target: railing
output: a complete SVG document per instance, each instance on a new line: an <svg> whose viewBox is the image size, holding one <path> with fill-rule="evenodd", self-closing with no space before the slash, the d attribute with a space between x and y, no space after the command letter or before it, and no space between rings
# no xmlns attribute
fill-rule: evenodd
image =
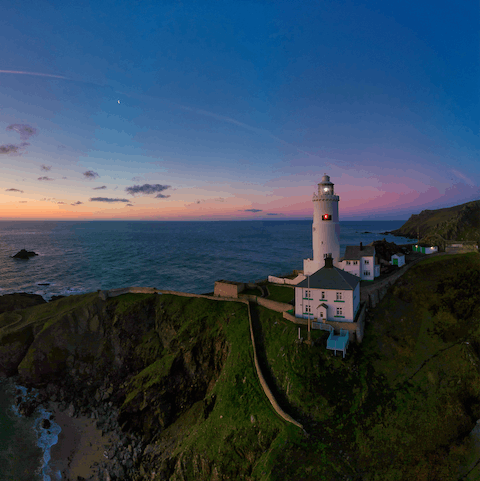
<svg viewBox="0 0 480 481"><path fill-rule="evenodd" d="M318 329L326 331L330 331L332 333L334 332L334 328L330 325L325 323L314 321L311 322L312 329Z"/></svg>
<svg viewBox="0 0 480 481"><path fill-rule="evenodd" d="M341 328L339 336L335 335L333 331L330 334L327 340L327 349L334 350L336 355L336 350L339 350L343 352L343 357L345 357L346 349L348 345L349 341L349 332Z"/></svg>

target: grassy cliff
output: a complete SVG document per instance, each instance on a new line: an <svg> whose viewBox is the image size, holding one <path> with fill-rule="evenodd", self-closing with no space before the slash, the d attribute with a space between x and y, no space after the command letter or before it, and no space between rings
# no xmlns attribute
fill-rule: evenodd
<svg viewBox="0 0 480 481"><path fill-rule="evenodd" d="M477 241L480 237L480 201L473 201L461 205L434 210L424 210L420 214L412 215L402 227L392 232L395 235L417 238L417 232L419 231L421 240L425 238L434 240L435 236L440 236L448 240L468 240Z"/></svg>
<svg viewBox="0 0 480 481"><path fill-rule="evenodd" d="M406 272L369 315L363 344L350 344L346 358L325 349L327 332L314 331L314 346L296 343L298 328L277 313L252 304L252 320L261 368L282 409L304 425L308 435L277 417L264 394L255 373L246 304L166 295L128 294L103 301L95 294L67 297L56 302L0 315L0 357L6 364L9 353L18 352L10 362L7 376L16 371L26 384L58 383L89 403L108 389L110 402L118 408L118 421L124 431L142 435L147 445L130 479L210 480L214 479L279 480L451 480L467 473L477 460L469 434L480 417L480 255L475 253L426 259ZM466 479L475 479L475 470Z"/></svg>

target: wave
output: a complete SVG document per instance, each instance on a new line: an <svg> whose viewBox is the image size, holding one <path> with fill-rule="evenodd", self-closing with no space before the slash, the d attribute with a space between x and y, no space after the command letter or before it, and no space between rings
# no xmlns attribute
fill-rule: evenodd
<svg viewBox="0 0 480 481"><path fill-rule="evenodd" d="M60 426L51 419L52 414L40 405L35 411L36 417L33 425L33 429L37 438L37 446L43 451L43 455L41 459L41 465L36 474L41 474L43 481L58 481L62 479L60 471L52 472L51 468L49 464L51 458L50 451L52 446L58 443L58 436L62 430ZM14 388L22 393L22 398L27 400L38 396L38 392L33 388L30 393L25 386L15 385ZM14 404L10 407L17 417L24 417L20 414L16 404ZM48 428L42 426L43 420L48 420L50 424Z"/></svg>
<svg viewBox="0 0 480 481"><path fill-rule="evenodd" d="M62 479L60 471L53 472L49 464L51 457L50 451L52 446L58 443L58 436L62 430L61 427L50 419L52 414L44 409L42 406L38 410L39 417L35 421L34 428L37 434L38 441L36 445L43 450L43 461L41 469L41 473L43 477L43 481L56 481ZM47 428L42 427L42 421L47 419L51 425Z"/></svg>

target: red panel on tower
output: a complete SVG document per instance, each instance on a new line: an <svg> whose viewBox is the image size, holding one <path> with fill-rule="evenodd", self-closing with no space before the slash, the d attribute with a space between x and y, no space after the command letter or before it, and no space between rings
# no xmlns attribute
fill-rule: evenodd
<svg viewBox="0 0 480 481"><path fill-rule="evenodd" d="M325 215L322 215L322 220L331 220L331 215L327 214L323 214Z"/></svg>

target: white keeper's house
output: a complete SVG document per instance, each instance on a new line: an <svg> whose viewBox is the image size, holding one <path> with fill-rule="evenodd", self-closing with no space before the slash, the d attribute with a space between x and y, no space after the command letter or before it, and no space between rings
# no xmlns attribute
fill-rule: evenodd
<svg viewBox="0 0 480 481"><path fill-rule="evenodd" d="M324 266L295 286L295 317L308 318L319 322L334 321L354 322L360 306L360 278L352 274L334 266L332 257L326 257Z"/></svg>
<svg viewBox="0 0 480 481"><path fill-rule="evenodd" d="M376 261L375 246L363 246L361 242L359 246L346 246L345 254L340 260L339 265L342 269L358 277L362 280L373 280L380 275L380 266Z"/></svg>

